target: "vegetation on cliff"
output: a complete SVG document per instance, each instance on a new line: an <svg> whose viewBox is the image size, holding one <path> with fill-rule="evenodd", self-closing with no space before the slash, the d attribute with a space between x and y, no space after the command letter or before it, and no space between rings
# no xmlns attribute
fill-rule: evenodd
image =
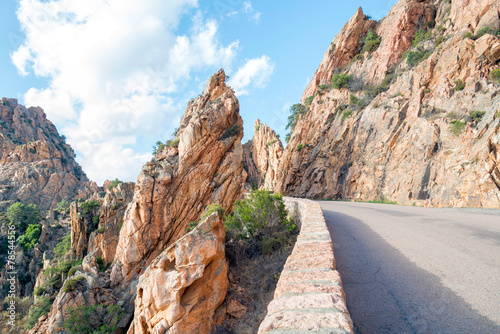
<svg viewBox="0 0 500 334"><path fill-rule="evenodd" d="M290 212L286 209L282 194L273 194L264 190L254 190L243 200L235 202L232 212L225 217L226 235L226 252L229 262L229 274L230 285L225 303L229 316L224 323L216 329L215 333L238 332L257 332L258 327L265 316L267 304L272 300L277 282L285 262L292 250L297 234L295 212Z"/></svg>

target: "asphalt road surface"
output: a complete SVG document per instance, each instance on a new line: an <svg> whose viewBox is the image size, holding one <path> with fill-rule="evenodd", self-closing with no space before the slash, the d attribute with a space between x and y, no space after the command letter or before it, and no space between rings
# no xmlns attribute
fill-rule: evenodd
<svg viewBox="0 0 500 334"><path fill-rule="evenodd" d="M341 202L320 202L332 237L338 270L341 274L347 299L347 303L354 325L355 333L371 334L392 333L500 333L500 210L419 208L380 204Z"/></svg>

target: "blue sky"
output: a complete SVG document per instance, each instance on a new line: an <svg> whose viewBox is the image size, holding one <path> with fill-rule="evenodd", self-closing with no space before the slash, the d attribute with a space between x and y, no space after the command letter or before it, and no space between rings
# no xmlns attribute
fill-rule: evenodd
<svg viewBox="0 0 500 334"><path fill-rule="evenodd" d="M151 158L151 146L158 140L167 140L179 122L188 101L201 93L208 78L222 66L231 77L230 84L235 90L240 101L240 111L245 123L244 143L253 136L253 124L257 118L271 126L284 138L289 105L299 101L303 91L320 62L331 41L359 7L375 19L383 18L396 0L328 1L162 0L85 0L5 0L0 15L0 96L18 98L23 105L40 105L77 152L77 159L91 179L101 183L106 179L135 180L142 165Z"/></svg>

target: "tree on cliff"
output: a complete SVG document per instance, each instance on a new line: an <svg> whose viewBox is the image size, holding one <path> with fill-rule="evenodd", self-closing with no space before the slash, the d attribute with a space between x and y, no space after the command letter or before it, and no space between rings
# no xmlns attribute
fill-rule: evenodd
<svg viewBox="0 0 500 334"><path fill-rule="evenodd" d="M16 226L21 234L27 229L29 225L38 224L41 219L40 210L36 204L30 204L26 205L18 202L11 205L7 210L7 216L12 224L16 225Z"/></svg>

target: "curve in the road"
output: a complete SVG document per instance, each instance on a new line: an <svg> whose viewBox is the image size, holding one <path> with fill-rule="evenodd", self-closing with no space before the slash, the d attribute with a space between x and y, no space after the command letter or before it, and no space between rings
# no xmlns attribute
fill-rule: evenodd
<svg viewBox="0 0 500 334"><path fill-rule="evenodd" d="M340 202L320 202L332 237L338 270L342 276L349 310L357 333L500 333L500 212L494 211L439 209L404 207L376 204Z"/></svg>

